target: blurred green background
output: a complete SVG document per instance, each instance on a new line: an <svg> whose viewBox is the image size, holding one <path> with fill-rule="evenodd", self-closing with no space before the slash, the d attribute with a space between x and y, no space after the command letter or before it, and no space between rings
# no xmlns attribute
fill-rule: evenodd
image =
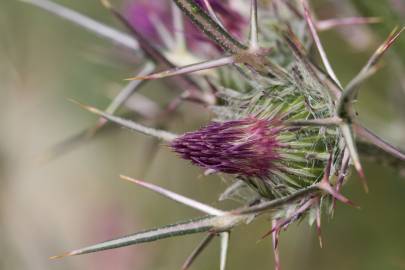
<svg viewBox="0 0 405 270"><path fill-rule="evenodd" d="M118 128L105 132L74 150L50 162L40 162L42 156L50 147L95 123L96 117L67 101L69 97L100 108L106 107L112 94L124 87L123 80L139 68L136 59L131 53L84 30L41 10L15 0L0 0L0 265L0 269L88 269L178 269L202 236L196 235L54 261L47 260L51 255L143 229L199 215L200 214L119 179L118 174L124 174L148 181L215 206L222 207L216 198L226 186L218 177L203 177L202 171L177 158L164 144L158 144L152 139ZM362 207L358 210L339 204L333 220L324 219L323 230L325 247L320 250L314 228L310 228L304 223L292 226L281 236L281 255L283 269L405 269L405 179L400 177L401 172L364 160L365 169L370 188L370 194L365 194L354 175L342 192ZM403 25L405 16L403 1L387 0L319 0L314 2L319 18L353 15L356 7L363 15L383 17L382 25L327 32L320 34L332 63L343 82L349 81L360 69L374 49L382 42L395 25ZM385 139L405 149L405 75L403 67L405 60L405 38L403 35L386 58L382 70L367 83L360 95L358 106L361 121ZM228 269L273 269L273 260L270 239L256 243L269 226L269 222L263 219L251 225L238 228L232 235ZM211 116L202 109L186 103L179 111L164 123L165 128L178 132L195 129L208 121ZM96 0L74 1L57 1L112 26L121 27ZM160 82L154 82L140 92L160 104L167 104L174 95ZM218 242L214 243L198 260L192 269L218 269Z"/></svg>

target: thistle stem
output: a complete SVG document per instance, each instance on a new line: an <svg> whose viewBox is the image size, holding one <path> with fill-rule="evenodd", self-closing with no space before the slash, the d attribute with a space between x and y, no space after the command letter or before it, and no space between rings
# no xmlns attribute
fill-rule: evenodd
<svg viewBox="0 0 405 270"><path fill-rule="evenodd" d="M242 44L234 38L226 31L213 19L193 0L172 0L193 22L197 27L201 29L204 33L214 41L222 48L226 51L233 54L239 54L244 52L248 48Z"/></svg>

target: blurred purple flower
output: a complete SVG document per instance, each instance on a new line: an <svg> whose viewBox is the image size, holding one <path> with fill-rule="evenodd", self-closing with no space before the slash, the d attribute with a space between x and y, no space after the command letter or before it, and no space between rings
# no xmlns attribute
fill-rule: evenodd
<svg viewBox="0 0 405 270"><path fill-rule="evenodd" d="M277 137L282 128L276 121L271 120L258 119L251 117L246 119L228 121L222 123L214 122L199 130L185 134L173 141L171 145L172 149L179 154L183 158L189 160L193 163L209 170L233 174L237 174L247 176L266 176L276 167L275 162L279 160L278 148L282 146L278 141Z"/></svg>
<svg viewBox="0 0 405 270"><path fill-rule="evenodd" d="M156 23L153 18L157 18L172 34L177 30L173 27L171 10L169 1L164 1L130 0L124 7L124 13L131 25L152 41L157 42L161 46L163 42L159 35L156 27ZM219 17L223 20L223 23L227 29L229 31L237 37L240 37L247 20L240 14L229 7L227 0L210 0L210 4ZM210 42L186 17L185 24L185 34L189 47L194 48L197 42ZM205 5L203 0L195 0L196 3L205 9Z"/></svg>
<svg viewBox="0 0 405 270"><path fill-rule="evenodd" d="M139 0L132 0L127 3L124 8L124 13L130 24L148 38L152 41L162 42L156 29L155 23L153 21L152 17L159 18L164 25L169 28L169 30L173 31L172 27L171 20L170 8L167 3L157 1Z"/></svg>

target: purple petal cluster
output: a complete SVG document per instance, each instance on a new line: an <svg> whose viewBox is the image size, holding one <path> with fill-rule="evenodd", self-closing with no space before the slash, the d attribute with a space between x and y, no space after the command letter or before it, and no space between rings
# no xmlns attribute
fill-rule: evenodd
<svg viewBox="0 0 405 270"><path fill-rule="evenodd" d="M166 2L160 1L136 0L130 0L126 5L124 9L124 13L130 24L148 38L152 41L160 43L162 42L159 36L154 23L152 17L158 18L170 31L174 31L173 30L171 22L171 17L170 8Z"/></svg>
<svg viewBox="0 0 405 270"><path fill-rule="evenodd" d="M259 177L267 175L275 168L275 163L279 158L278 150L281 148L277 138L282 128L276 121L248 117L243 119L229 121L221 123L214 122L199 130L192 132L186 133L172 142L171 147L176 152L183 158L205 169L232 174L237 174L247 176L257 176Z"/></svg>
<svg viewBox="0 0 405 270"><path fill-rule="evenodd" d="M158 18L173 34L176 30L173 27L171 10L169 1L165 0L156 0L152 1L144 0L129 0L124 8L124 13L130 24L152 41L162 44L162 40L160 38L156 29L155 23L152 17ZM226 1L222 0L211 0L210 3L217 14L222 18L227 30L237 36L241 35L243 26L246 24L246 20L237 12L231 9ZM185 26L185 33L188 44L192 46L201 41L210 41L187 19ZM202 0L196 0L197 4L204 8L206 8Z"/></svg>

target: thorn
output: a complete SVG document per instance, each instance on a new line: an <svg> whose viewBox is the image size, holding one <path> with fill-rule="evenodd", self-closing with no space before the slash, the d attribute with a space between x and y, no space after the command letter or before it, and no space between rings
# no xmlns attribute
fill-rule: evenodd
<svg viewBox="0 0 405 270"><path fill-rule="evenodd" d="M126 79L124 80L151 80L180 75L185 74L193 73L199 71L215 68L231 64L235 62L234 56L227 56L220 58L201 62L184 66L182 67L177 67L160 72L151 74L146 76L138 76Z"/></svg>
<svg viewBox="0 0 405 270"><path fill-rule="evenodd" d="M228 253L230 236L230 232L226 231L220 234L221 240L220 260L220 270L225 270L226 268L227 259Z"/></svg>
<svg viewBox="0 0 405 270"><path fill-rule="evenodd" d="M216 14L213 9L211 4L210 4L209 0L203 0L204 3L210 16L223 28L225 29L221 21Z"/></svg>
<svg viewBox="0 0 405 270"><path fill-rule="evenodd" d="M112 7L112 6L109 0L100 0L100 3L107 9L111 9Z"/></svg>
<svg viewBox="0 0 405 270"><path fill-rule="evenodd" d="M275 264L275 270L281 270L280 258L279 253L278 244L279 232L280 231L276 230L272 233L272 241L273 249ZM272 225L273 229L277 224L277 221L275 220L272 221Z"/></svg>
<svg viewBox="0 0 405 270"><path fill-rule="evenodd" d="M66 257L77 255L75 251L70 251L72 252L67 252L62 254L49 257L48 259L52 260L59 259Z"/></svg>
<svg viewBox="0 0 405 270"><path fill-rule="evenodd" d="M204 171L204 176L207 176L217 173L218 171L214 169L208 169Z"/></svg>
<svg viewBox="0 0 405 270"><path fill-rule="evenodd" d="M68 101L88 111L95 113L97 113L99 110L95 108L84 104L72 98L67 98Z"/></svg>
<svg viewBox="0 0 405 270"><path fill-rule="evenodd" d="M308 25L310 32L315 43L318 51L321 57L323 63L328 74L335 82L340 88L342 88L341 84L336 75L330 63L326 53L317 32L316 27L313 20L306 0L301 0L302 5L304 9L304 17Z"/></svg>
<svg viewBox="0 0 405 270"><path fill-rule="evenodd" d="M88 111L104 118L110 121L129 129L146 135L151 136L156 138L167 142L171 142L179 136L164 130L160 130L148 127L129 120L118 117L102 111L96 108L83 104L72 99L68 100L78 105L82 108Z"/></svg>
<svg viewBox="0 0 405 270"><path fill-rule="evenodd" d="M318 198L318 203L316 211L316 224L318 237L319 243L321 248L323 248L323 242L321 226L321 209L319 201L319 199Z"/></svg>
<svg viewBox="0 0 405 270"><path fill-rule="evenodd" d="M339 192L340 192L340 188L342 187L344 180L346 176L350 160L350 156L349 152L347 148L345 148L342 160L342 162L341 166L339 170L339 174L336 186L336 191ZM336 200L337 199L333 198L332 209L334 210L336 206Z"/></svg>
<svg viewBox="0 0 405 270"><path fill-rule="evenodd" d="M359 176L359 179L362 185L365 192L365 193L369 193L369 190L366 178L364 172L364 171L359 160L353 160L353 163L356 170Z"/></svg>
<svg viewBox="0 0 405 270"><path fill-rule="evenodd" d="M38 7L52 14L62 18L87 30L113 42L132 50L138 51L140 47L136 39L125 33L121 32L116 29L101 23L93 19L82 14L57 3L53 1L45 0L25 0L24 2Z"/></svg>
<svg viewBox="0 0 405 270"><path fill-rule="evenodd" d="M341 125L340 126L341 130L346 143L346 146L349 151L351 159L355 168L357 172L360 177L359 178L362 183L364 189L367 194L368 192L368 187L364 172L362 168L360 160L356 146L351 129L350 125L345 123Z"/></svg>
<svg viewBox="0 0 405 270"><path fill-rule="evenodd" d="M193 251L183 264L181 270L188 270L193 263L197 258L205 249L210 243L214 237L216 235L212 234L208 234Z"/></svg>
<svg viewBox="0 0 405 270"><path fill-rule="evenodd" d="M402 161L405 161L405 153L401 151L401 150L385 141L374 133L358 123L354 123L354 131L356 135L363 139L367 141L384 151L394 156Z"/></svg>
<svg viewBox="0 0 405 270"><path fill-rule="evenodd" d="M341 194L332 187L329 181L330 174L332 163L332 152L329 158L327 166L325 169L324 175L322 179L316 186L320 189L324 191L336 199L348 205L352 206L356 208L360 208L359 207L355 205L352 201L348 199Z"/></svg>
<svg viewBox="0 0 405 270"><path fill-rule="evenodd" d="M220 210L194 200L161 187L156 185L139 180L134 179L130 177L124 175L120 175L120 178L136 184L140 186L155 192L167 198L171 199L180 203L208 214L213 215L219 216L224 214L224 212Z"/></svg>
<svg viewBox="0 0 405 270"><path fill-rule="evenodd" d="M319 189L324 191L336 199L340 201L345 204L349 205L358 209L361 208L355 204L350 200L335 190L329 183L322 180L322 181L317 184L317 186Z"/></svg>
<svg viewBox="0 0 405 270"><path fill-rule="evenodd" d="M369 193L369 189L366 177L365 176L363 169L361 167L357 169L357 171L359 175L360 180L363 186L365 193Z"/></svg>
<svg viewBox="0 0 405 270"><path fill-rule="evenodd" d="M281 228L282 226L280 225L286 222L283 222L280 224L279 225L277 221L276 222L274 225L273 224L270 230L268 231L262 236L261 237L258 241L259 242L263 240L270 235L272 235L275 231L279 231Z"/></svg>
<svg viewBox="0 0 405 270"><path fill-rule="evenodd" d="M372 24L381 23L382 19L378 17L348 17L346 18L336 18L324 20L321 20L316 22L316 26L319 31L323 31L330 30L330 29L342 26L350 26L357 25Z"/></svg>
<svg viewBox="0 0 405 270"><path fill-rule="evenodd" d="M258 27L258 5L257 0L251 0L251 12L250 17L251 15L250 22L250 35L249 46L249 50L253 52L258 50L259 48L258 35L259 30Z"/></svg>
<svg viewBox="0 0 405 270"><path fill-rule="evenodd" d="M264 235L262 236L262 240L263 239L276 231L279 231L286 226L296 220L315 203L315 199L309 199L297 209L286 218L283 220L279 220L280 222L273 223L272 229Z"/></svg>
<svg viewBox="0 0 405 270"><path fill-rule="evenodd" d="M376 53L381 55L392 46L393 43L398 39L401 34L405 29L405 26L398 31L397 32L397 28L394 28L385 42L378 48Z"/></svg>

